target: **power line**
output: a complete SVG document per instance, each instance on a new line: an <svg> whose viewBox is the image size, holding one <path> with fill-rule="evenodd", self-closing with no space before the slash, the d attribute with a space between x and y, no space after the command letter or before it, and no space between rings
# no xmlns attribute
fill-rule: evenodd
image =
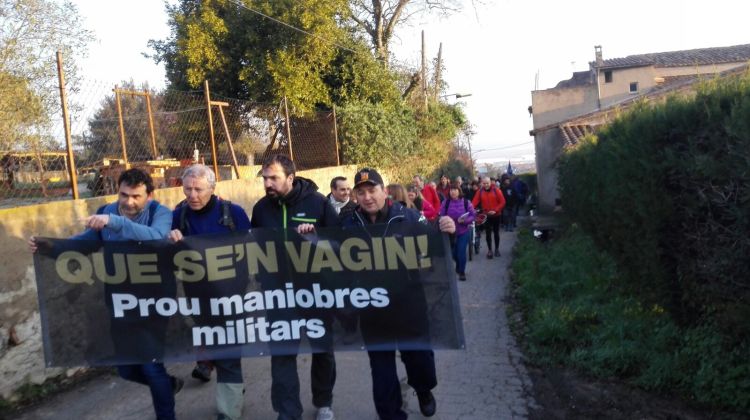
<svg viewBox="0 0 750 420"><path fill-rule="evenodd" d="M318 39L333 45L341 49L351 52L355 54L359 54L359 52L327 38L314 34L273 17L267 15L257 10L250 8L239 0L229 0L229 2L274 22L301 33ZM391 59L390 61L394 63L399 64L405 67L414 67L413 65L399 60Z"/></svg>
<svg viewBox="0 0 750 420"><path fill-rule="evenodd" d="M532 141L529 141L512 145L494 148L476 150L474 153L478 153L488 151L494 151L499 150L508 149L525 145L529 144L534 143L534 140L530 140Z"/></svg>
<svg viewBox="0 0 750 420"><path fill-rule="evenodd" d="M237 0L229 0L229 2L272 21L280 24L298 32L308 35L323 41L331 44L337 47L356 54L358 52L329 39L325 38L289 24L280 20L267 15L259 11L253 9L249 7L241 2Z"/></svg>

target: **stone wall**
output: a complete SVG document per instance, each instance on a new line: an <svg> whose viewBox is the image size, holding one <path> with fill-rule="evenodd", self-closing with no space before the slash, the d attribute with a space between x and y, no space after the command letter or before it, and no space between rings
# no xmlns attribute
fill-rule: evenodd
<svg viewBox="0 0 750 420"><path fill-rule="evenodd" d="M48 378L66 373L65 369L45 368L41 338L41 328L32 258L27 248L27 238L33 235L60 238L71 236L81 230L80 219L94 213L100 205L116 200L115 195L82 200L59 201L38 205L6 209L0 209L0 266L3 270L0 274L0 397L9 398L14 390L27 383L42 383ZM252 178L218 182L216 190L217 194L245 208L249 215L253 206L264 194L261 178ZM352 181L356 168L352 166L340 166L298 172L298 175L311 179L319 186L319 192L328 194L330 179L341 174ZM167 207L173 207L184 198L180 187L155 190L155 198ZM247 171L258 173L254 166ZM68 370L69 375L76 370Z"/></svg>

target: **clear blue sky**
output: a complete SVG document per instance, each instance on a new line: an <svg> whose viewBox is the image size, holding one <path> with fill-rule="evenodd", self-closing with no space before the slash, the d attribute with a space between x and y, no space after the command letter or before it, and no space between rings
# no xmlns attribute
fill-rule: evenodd
<svg viewBox="0 0 750 420"><path fill-rule="evenodd" d="M532 124L527 109L531 102L530 92L534 89L535 74L539 73L540 89L552 88L558 81L569 78L572 72L587 69L594 56L594 45L602 45L605 59L635 54L750 43L746 22L750 6L747 2L724 0L705 1L685 0L652 1L638 0L607 2L588 0L497 0L463 0L463 11L447 18L426 17L400 29L392 48L399 60L418 65L421 45L420 30L426 31L428 57L436 57L439 43L443 42L443 57L447 70L444 76L449 85L448 93L472 93L471 97L461 99L477 133L473 140L473 150L487 150L476 153L475 158L480 161L492 160L503 161L533 158L533 138L528 135ZM85 74L94 79L113 82L133 78L135 82L147 81L155 87L164 86L164 70L142 56L149 38L164 39L168 33L163 3L158 0L73 0L100 41L90 47L88 60L84 64Z"/></svg>

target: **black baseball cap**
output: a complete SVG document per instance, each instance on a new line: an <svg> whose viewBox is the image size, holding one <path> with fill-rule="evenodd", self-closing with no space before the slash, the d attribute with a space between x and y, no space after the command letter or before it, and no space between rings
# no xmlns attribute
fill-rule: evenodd
<svg viewBox="0 0 750 420"><path fill-rule="evenodd" d="M384 184L383 180L379 173L375 169L367 168L363 168L356 172L354 179L354 189L364 184L379 185L383 186Z"/></svg>

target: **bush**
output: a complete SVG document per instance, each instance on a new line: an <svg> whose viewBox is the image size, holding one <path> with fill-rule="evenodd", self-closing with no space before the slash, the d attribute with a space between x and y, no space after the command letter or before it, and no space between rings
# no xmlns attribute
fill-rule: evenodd
<svg viewBox="0 0 750 420"><path fill-rule="evenodd" d="M619 118L595 136L589 136L582 145L563 156L560 161L560 191L566 212L590 234L598 246L614 257L623 273L620 285L638 293L645 301L664 307L679 322L688 325L701 325L710 321L740 341L750 336L750 304L750 235L750 125L750 77L744 76L727 80L704 83L693 98L671 98L665 103L655 105L641 104Z"/></svg>
<svg viewBox="0 0 750 420"><path fill-rule="evenodd" d="M586 373L605 378L618 377L640 387L665 393L677 393L688 399L713 407L745 411L750 409L750 339L738 344L735 339L729 339L711 324L693 327L680 327L660 305L645 305L630 293L615 285L622 283L622 277L613 258L597 249L592 239L575 225L551 242L539 243L525 230L520 234L513 266L516 284L516 299L525 318L525 351L532 361L539 364L562 364L572 366Z"/></svg>

